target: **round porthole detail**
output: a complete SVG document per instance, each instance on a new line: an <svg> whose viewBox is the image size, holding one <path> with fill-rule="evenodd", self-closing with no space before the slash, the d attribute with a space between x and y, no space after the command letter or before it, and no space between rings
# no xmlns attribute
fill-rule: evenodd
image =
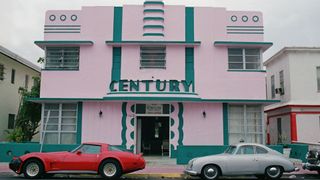
<svg viewBox="0 0 320 180"><path fill-rule="evenodd" d="M61 15L60 18L61 21L65 21L66 19L66 15Z"/></svg>
<svg viewBox="0 0 320 180"><path fill-rule="evenodd" d="M254 22L258 22L259 21L259 17L257 16L253 16L252 19Z"/></svg>
<svg viewBox="0 0 320 180"><path fill-rule="evenodd" d="M231 21L236 22L237 20L237 16L233 15L232 17L231 15Z"/></svg>
<svg viewBox="0 0 320 180"><path fill-rule="evenodd" d="M50 21L55 21L56 17L55 15L50 15L49 18Z"/></svg>
<svg viewBox="0 0 320 180"><path fill-rule="evenodd" d="M242 20L243 22L247 22L248 20L248 16L242 16Z"/></svg>
<svg viewBox="0 0 320 180"><path fill-rule="evenodd" d="M77 15L72 15L71 18L72 21L76 21L77 19Z"/></svg>

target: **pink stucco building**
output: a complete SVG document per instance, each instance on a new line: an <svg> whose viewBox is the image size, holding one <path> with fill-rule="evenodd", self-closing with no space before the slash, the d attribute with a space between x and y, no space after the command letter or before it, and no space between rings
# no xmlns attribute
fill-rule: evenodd
<svg viewBox="0 0 320 180"><path fill-rule="evenodd" d="M52 10L46 12L44 30L44 40L34 42L46 51L46 63L42 72L41 97L33 100L43 104L41 132L45 134L42 139L44 143L57 144L73 144L89 141L96 141L125 146L137 153L168 155L175 158L178 145L224 145L241 141L265 143L263 112L264 105L278 100L266 100L265 73L262 67L262 55L273 43L265 42L262 12L229 11L224 8L204 7L193 7L166 5L162 1L148 0L140 5L125 5L121 7L84 7L80 10Z"/></svg>

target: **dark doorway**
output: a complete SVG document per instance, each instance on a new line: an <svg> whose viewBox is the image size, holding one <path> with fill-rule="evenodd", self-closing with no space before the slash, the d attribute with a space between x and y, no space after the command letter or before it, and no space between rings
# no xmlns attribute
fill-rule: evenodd
<svg viewBox="0 0 320 180"><path fill-rule="evenodd" d="M140 120L141 118L141 153L142 151L144 155L163 155L161 156L169 155L169 117L139 117Z"/></svg>

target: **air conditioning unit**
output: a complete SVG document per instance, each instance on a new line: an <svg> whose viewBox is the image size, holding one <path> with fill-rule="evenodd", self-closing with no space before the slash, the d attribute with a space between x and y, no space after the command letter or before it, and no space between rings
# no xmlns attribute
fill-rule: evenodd
<svg viewBox="0 0 320 180"><path fill-rule="evenodd" d="M283 88L276 88L275 91L276 94L284 94L284 92Z"/></svg>

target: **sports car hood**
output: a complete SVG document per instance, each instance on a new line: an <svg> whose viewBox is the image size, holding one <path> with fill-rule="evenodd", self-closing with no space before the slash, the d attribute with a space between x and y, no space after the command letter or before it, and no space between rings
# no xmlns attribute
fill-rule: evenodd
<svg viewBox="0 0 320 180"><path fill-rule="evenodd" d="M21 156L20 157L22 160L27 158L31 156L36 157L45 157L58 156L62 156L67 154L68 153L70 152L42 152L44 153L36 152L31 152L33 153L29 153Z"/></svg>

